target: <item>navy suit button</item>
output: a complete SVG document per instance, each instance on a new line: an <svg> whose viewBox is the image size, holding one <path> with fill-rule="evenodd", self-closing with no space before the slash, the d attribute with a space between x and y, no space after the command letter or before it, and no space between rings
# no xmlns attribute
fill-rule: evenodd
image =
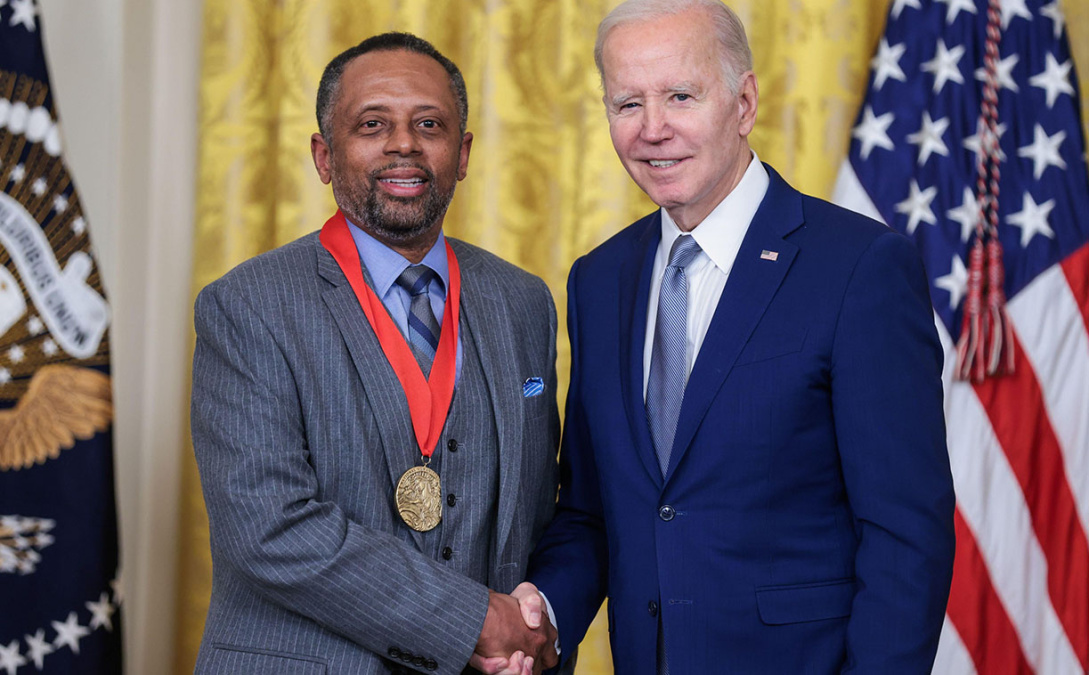
<svg viewBox="0 0 1089 675"><path fill-rule="evenodd" d="M448 506L453 507L456 505L457 501L455 494L451 493L448 495L447 502Z"/></svg>
<svg viewBox="0 0 1089 675"><path fill-rule="evenodd" d="M651 617L656 617L658 613L658 603L652 600L648 604L648 612Z"/></svg>
<svg viewBox="0 0 1089 675"><path fill-rule="evenodd" d="M447 444L447 448L449 452L457 452L458 448L458 442L454 439L450 439Z"/></svg>
<svg viewBox="0 0 1089 675"><path fill-rule="evenodd" d="M437 670L438 666L437 662L433 659L428 659L425 664L425 668L429 671L433 671Z"/></svg>
<svg viewBox="0 0 1089 675"><path fill-rule="evenodd" d="M441 554L444 560L449 561L453 555L453 551L451 547L448 546L443 548Z"/></svg>
<svg viewBox="0 0 1089 675"><path fill-rule="evenodd" d="M412 664L417 667L422 667L426 664L426 659L421 656L417 656L412 660Z"/></svg>
<svg viewBox="0 0 1089 675"><path fill-rule="evenodd" d="M388 654L391 658L398 659L401 657L402 651L395 647L390 647L388 650Z"/></svg>
<svg viewBox="0 0 1089 675"><path fill-rule="evenodd" d="M669 505L664 505L660 507L658 512L659 516L662 520L667 522L673 520L676 514L675 508Z"/></svg>

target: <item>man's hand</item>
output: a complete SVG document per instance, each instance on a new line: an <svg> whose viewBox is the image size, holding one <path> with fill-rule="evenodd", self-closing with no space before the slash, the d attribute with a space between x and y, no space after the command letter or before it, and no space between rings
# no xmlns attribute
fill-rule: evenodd
<svg viewBox="0 0 1089 675"><path fill-rule="evenodd" d="M517 651L510 658L496 657L484 658L478 654L474 653L470 660L470 665L477 670L486 675L533 675L533 658L524 656L523 652Z"/></svg>
<svg viewBox="0 0 1089 675"><path fill-rule="evenodd" d="M518 600L523 620L528 628L536 629L540 627L544 616L545 623L549 623L547 612L543 599L535 585L527 581L520 584L512 591L511 596Z"/></svg>
<svg viewBox="0 0 1089 675"><path fill-rule="evenodd" d="M537 674L556 665L559 661L554 648L557 633L542 610L543 604L539 594L531 584L522 584L509 596L489 591L489 606L482 631L474 654L470 662L473 667L489 675L522 675Z"/></svg>

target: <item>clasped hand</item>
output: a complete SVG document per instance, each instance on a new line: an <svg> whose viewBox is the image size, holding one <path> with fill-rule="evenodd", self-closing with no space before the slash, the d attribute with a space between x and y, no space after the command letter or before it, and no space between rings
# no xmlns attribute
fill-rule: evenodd
<svg viewBox="0 0 1089 675"><path fill-rule="evenodd" d="M489 605L483 629L469 664L486 675L537 675L559 663L555 648L557 632L550 622L541 596L533 584L524 581L509 596L489 590Z"/></svg>

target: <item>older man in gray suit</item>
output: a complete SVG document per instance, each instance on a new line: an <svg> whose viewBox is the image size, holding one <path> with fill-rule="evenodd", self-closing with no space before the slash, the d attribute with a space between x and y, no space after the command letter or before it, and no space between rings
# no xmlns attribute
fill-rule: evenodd
<svg viewBox="0 0 1089 675"><path fill-rule="evenodd" d="M471 145L464 83L456 66L420 38L395 32L371 38L333 59L323 75L316 106L320 132L312 136L312 153L321 181L331 184L339 210L320 231L242 264L203 290L197 301L192 410L193 439L212 531L213 592L196 671L203 673L462 673L467 665L527 674L555 664L554 629L527 629L510 593L524 576L528 555L553 512L556 488L555 309L542 281L473 246L442 236L442 221L458 180L464 179Z"/></svg>

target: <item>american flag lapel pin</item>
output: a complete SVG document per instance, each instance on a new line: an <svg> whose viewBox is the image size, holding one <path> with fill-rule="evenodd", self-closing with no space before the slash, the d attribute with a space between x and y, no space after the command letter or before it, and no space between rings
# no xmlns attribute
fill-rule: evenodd
<svg viewBox="0 0 1089 675"><path fill-rule="evenodd" d="M760 257L762 260L777 261L778 255L779 255L777 251L762 250Z"/></svg>

